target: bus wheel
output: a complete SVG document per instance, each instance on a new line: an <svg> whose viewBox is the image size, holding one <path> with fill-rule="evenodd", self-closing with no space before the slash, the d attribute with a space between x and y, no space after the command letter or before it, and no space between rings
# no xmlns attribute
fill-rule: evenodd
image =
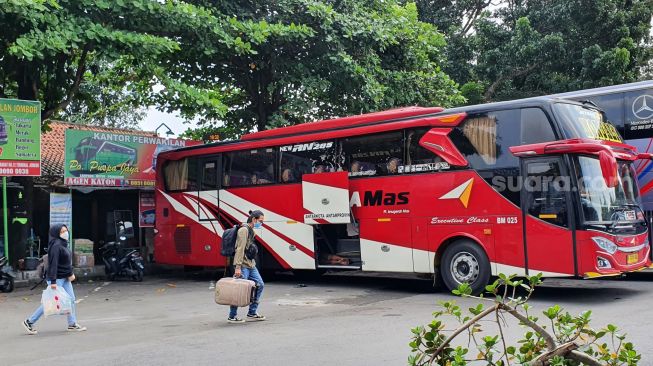
<svg viewBox="0 0 653 366"><path fill-rule="evenodd" d="M481 247L470 241L466 240L454 242L444 253L440 266L440 270L443 282L450 291L456 289L460 284L465 283L469 284L472 289L472 294L477 295L481 293L490 280L490 264L486 254Z"/></svg>

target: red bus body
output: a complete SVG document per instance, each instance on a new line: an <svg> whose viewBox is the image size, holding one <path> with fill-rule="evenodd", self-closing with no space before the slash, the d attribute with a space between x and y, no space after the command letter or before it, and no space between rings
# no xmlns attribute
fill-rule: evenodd
<svg viewBox="0 0 653 366"><path fill-rule="evenodd" d="M516 177L541 177L546 166L558 169L561 175L589 177L600 151L606 151L622 169L639 157L633 148L618 141L609 142L570 135L559 127L554 105L558 100L537 99L448 110L415 107L312 123L249 134L238 141L205 145L160 153L157 164L155 257L158 263L220 267L226 266L226 258L220 255L220 237L226 228L245 221L248 211L260 208L265 214L265 224L257 239L263 248L258 266L287 270L358 269L366 271L405 272L441 275L450 269L456 282L464 282L470 266L478 268L469 281L485 281L484 274L512 273L523 275L543 273L545 277L596 277L640 270L651 265L648 230L638 207L613 209L612 216L591 217L607 212L588 196L571 191L530 194L525 187L503 195L494 184L504 173ZM404 157L398 173L390 173L390 161L386 175L352 175L347 168L358 157L371 161L393 149L380 150L360 144L350 153L346 146L348 139L393 132L404 137L394 152ZM534 111L547 117L557 138L551 141L501 147L501 123L508 123L497 111L519 111L522 124ZM340 149L344 164L323 173L304 172L295 182L281 183L284 157L315 146ZM233 187L236 158L249 152L245 159L261 156L275 156L274 174L264 183ZM191 189L168 189L180 165L165 173L166 163L188 161L190 175L197 173L198 186ZM412 165L410 153L418 150L423 158L426 150L438 161ZM498 164L502 160L517 164L498 169L475 169L472 164ZM446 255L448 248L466 248L461 243L479 248L483 254L459 250L452 255ZM496 147L479 148L488 137L498 137ZM489 123L491 127L474 134L469 126L482 126ZM420 132L419 145L411 139L411 130ZM480 152L483 148L493 153L490 160ZM354 252L352 260L337 254Z"/></svg>

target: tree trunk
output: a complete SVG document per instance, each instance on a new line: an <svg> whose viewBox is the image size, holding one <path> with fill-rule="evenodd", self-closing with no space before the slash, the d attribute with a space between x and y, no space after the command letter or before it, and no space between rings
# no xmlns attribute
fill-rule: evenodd
<svg viewBox="0 0 653 366"><path fill-rule="evenodd" d="M34 77L39 75L38 73L32 70L29 64L22 64L18 69L16 80L18 84L18 91L17 98L23 100L38 100L38 84ZM17 177L13 179L24 187L24 196L23 194L24 205L26 212L25 216L28 220L28 230L34 227L33 224L34 186L34 182L33 177Z"/></svg>

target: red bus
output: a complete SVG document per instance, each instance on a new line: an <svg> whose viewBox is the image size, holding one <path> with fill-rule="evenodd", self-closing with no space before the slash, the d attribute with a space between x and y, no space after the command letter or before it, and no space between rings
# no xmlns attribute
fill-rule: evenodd
<svg viewBox="0 0 653 366"><path fill-rule="evenodd" d="M594 105L553 98L536 98L451 109L413 107L310 123L248 134L237 140L162 152L157 162L155 258L160 263L199 266L225 266L226 259L220 255L220 238L224 229L246 220L248 210L261 209L267 217L258 240L261 248L258 264L264 270L354 270L432 274L450 289L469 282L476 293L482 290L493 274L508 273L523 275L542 273L547 277L593 277L617 275L651 266L647 224L643 215L632 162L638 159L651 159L651 154L639 154L627 144Z"/></svg>

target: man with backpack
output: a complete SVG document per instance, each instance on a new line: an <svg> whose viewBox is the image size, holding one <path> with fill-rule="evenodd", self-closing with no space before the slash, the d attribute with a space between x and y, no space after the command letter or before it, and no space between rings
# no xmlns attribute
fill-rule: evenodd
<svg viewBox="0 0 653 366"><path fill-rule="evenodd" d="M227 230L223 236L223 255L230 255L233 251L234 277L251 280L256 283L256 292L252 303L246 316L247 321L261 321L267 318L257 313L257 311L264 286L263 280L257 268L255 259L258 252L258 249L255 243L255 234L254 229L261 229L264 221L264 214L261 210L250 211L246 224L241 226L235 230L235 228ZM228 321L230 323L244 323L245 320L237 317L238 306L231 306ZM232 239L235 233L235 245Z"/></svg>

